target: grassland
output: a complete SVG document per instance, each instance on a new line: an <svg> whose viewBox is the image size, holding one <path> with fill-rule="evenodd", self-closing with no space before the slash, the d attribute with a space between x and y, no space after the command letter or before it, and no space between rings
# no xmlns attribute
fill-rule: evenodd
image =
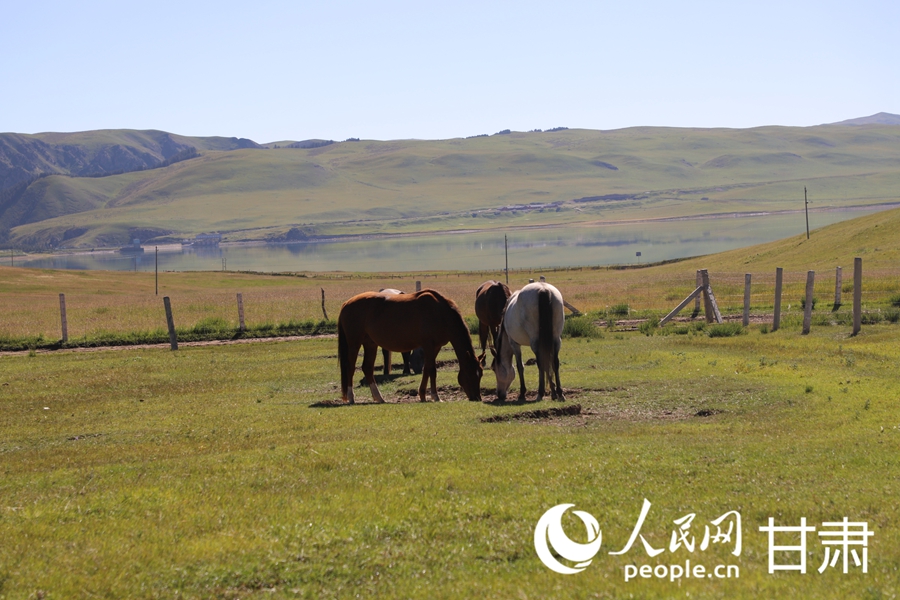
<svg viewBox="0 0 900 600"><path fill-rule="evenodd" d="M26 203L41 215L64 214L13 227L10 239L15 246L90 247L128 240L129 230L142 229L177 237L213 230L225 232L227 240L280 238L296 227L300 235L336 235L436 231L566 223L605 222L647 217L669 217L802 208L803 186L807 186L814 208L842 207L895 202L900 174L900 128L893 126L822 126L806 128L769 127L748 130L639 128L611 131L570 130L548 133L517 133L482 138L435 141L408 140L347 142L314 149L203 150L202 156L161 169L85 181L56 175L34 185ZM575 202L614 194L618 197Z"/></svg>
<svg viewBox="0 0 900 600"><path fill-rule="evenodd" d="M563 339L561 375L570 403L582 406L580 416L517 419L523 412L560 405L467 403L457 389L451 352L437 379L446 404L411 402L417 377L382 377L379 384L389 403L340 406L334 338L202 347L0 354L0 598L290 598L460 598L665 598L682 595L697 598L892 598L900 592L899 422L897 416L900 326L886 322L865 325L860 335L851 338L846 306L832 312L833 268L843 264L848 282L853 257L864 257L864 304L867 314L887 314L900 297L900 211L890 211L831 226L819 232L749 249L671 264L629 270L579 269L510 274L513 287L542 273L589 316L569 323L577 336ZM27 270L0 267L0 336L58 336L58 292L67 293L71 338L89 338L162 328L161 296L172 297L177 323L185 327L236 321L235 292L242 291L250 325L321 318L321 288L331 320L349 294L385 286L413 288L415 280L447 292L471 318L473 290L489 273L317 274L165 273L157 296L148 274ZM712 337L703 326L679 324L653 336L626 329L624 319L664 313L693 289L695 269L708 268L721 306L736 313L746 272L754 272L754 313L771 310L774 267L787 270L786 316L777 333L758 323L736 337ZM771 516L781 525L863 520L872 531L866 575L856 568L819 571L825 547L809 535L809 573L767 573L767 536L758 530ZM542 566L533 549L534 526L543 512L563 502L595 515L603 533L602 552L577 576L558 576ZM735 558L724 544L693 553L667 550L676 518L697 514L690 531L698 545L709 522L732 509L741 513L743 553ZM728 579L623 579L626 565L685 564L736 565L740 577ZM811 335L800 335L799 301L807 269L816 269L819 303ZM624 547L646 497L653 505L641 532L652 546L667 549L653 560L637 544L624 556L608 555ZM486 400L493 399L491 372L482 381ZM578 540L578 521L568 520L565 531ZM537 380L532 367L525 376L532 391Z"/></svg>
<svg viewBox="0 0 900 600"><path fill-rule="evenodd" d="M895 374L900 356L897 325L877 325L850 339L845 328L817 328L807 337L794 328L722 339L698 334L647 337L635 332L565 340L562 355L562 379L571 401L582 405L582 416L486 423L483 419L540 407L468 403L446 387L444 404L408 402L418 379L400 376L381 382L390 404L324 408L320 403L339 398L334 339L224 347L0 356L0 597L262 598L281 597L537 598L630 597L757 598L761 597L890 598L899 591L900 535L897 496L900 443L896 406L900 390ZM866 522L875 533L868 550L868 573L817 572L825 548L810 538L810 573L767 574L767 541L757 529L773 516L779 524L820 523L845 517ZM539 563L532 546L534 526L544 510L567 502L596 516L603 532L603 549L588 569L572 578L555 575ZM697 513L691 532L699 543L705 523L732 509L742 513L743 552L737 559L722 545L692 555L680 550L651 560L637 545L624 557L606 554L624 547L645 497L654 504L642 531L654 547L665 548L677 517ZM683 564L688 557L693 564L735 564L741 569L737 580L623 580L627 564ZM442 389L455 381L452 364L437 375ZM577 539L575 523L567 523L568 534Z"/></svg>

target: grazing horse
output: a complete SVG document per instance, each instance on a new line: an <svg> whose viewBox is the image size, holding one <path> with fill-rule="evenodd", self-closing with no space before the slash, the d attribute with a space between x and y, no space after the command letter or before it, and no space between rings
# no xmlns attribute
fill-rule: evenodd
<svg viewBox="0 0 900 600"><path fill-rule="evenodd" d="M497 342L491 367L497 377L497 393L499 401L504 401L515 374L511 358L515 354L520 383L519 401L524 401L526 392L521 355L521 345L528 344L534 352L539 371L538 401L542 400L545 392L544 379L546 374L552 399L565 400L559 378L559 352L564 321L564 308L562 296L554 286L543 282L535 282L528 285L511 295L507 303Z"/></svg>
<svg viewBox="0 0 900 600"><path fill-rule="evenodd" d="M490 280L481 284L476 293L475 312L479 320L479 337L481 349L485 351L489 342L495 348L497 344L497 338L506 303L510 296L510 289L503 283ZM490 333L490 339L487 338Z"/></svg>
<svg viewBox="0 0 900 600"><path fill-rule="evenodd" d="M421 374L423 364L421 354L421 349L417 348L411 352L402 352L403 366L402 375L411 375L413 371L417 374ZM383 367L385 376L389 376L392 370L391 351L382 347L382 352L384 363ZM379 290L379 293L391 295L403 294L404 292L391 288L384 288Z"/></svg>
<svg viewBox="0 0 900 600"><path fill-rule="evenodd" d="M343 304L338 319L338 351L341 374L342 395L344 400L354 404L353 377L360 345L365 348L362 369L375 402L385 402L374 380L374 364L378 346L392 351L403 352L422 347L424 354L423 378L419 390L419 399L425 402L425 392L429 378L431 383L431 396L434 401L440 401L436 387L436 357L440 349L449 342L453 347L459 363L458 381L469 400L481 401L480 382L483 373L480 361L475 354L467 326L454 302L434 290L426 289L415 293L390 295L368 292L354 296Z"/></svg>

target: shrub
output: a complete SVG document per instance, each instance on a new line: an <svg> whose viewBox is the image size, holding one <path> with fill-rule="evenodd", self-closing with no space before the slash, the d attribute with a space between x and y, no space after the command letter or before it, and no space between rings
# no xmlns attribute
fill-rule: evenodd
<svg viewBox="0 0 900 600"><path fill-rule="evenodd" d="M226 321L219 317L206 317L200 321L192 328L192 332L196 334L206 334L219 333L232 330L234 328Z"/></svg>
<svg viewBox="0 0 900 600"><path fill-rule="evenodd" d="M877 324L882 322L884 318L881 312L869 312L861 314L861 324L870 325Z"/></svg>
<svg viewBox="0 0 900 600"><path fill-rule="evenodd" d="M896 323L900 322L900 310L891 309L891 310L885 311L884 316L885 320L891 323Z"/></svg>
<svg viewBox="0 0 900 600"><path fill-rule="evenodd" d="M889 304L892 306L896 307L900 307L900 294L895 294L889 297Z"/></svg>
<svg viewBox="0 0 900 600"><path fill-rule="evenodd" d="M659 324L659 319L654 317L649 319L643 323L639 327L639 331L643 334L647 336L652 336L657 331Z"/></svg>
<svg viewBox="0 0 900 600"><path fill-rule="evenodd" d="M611 315L622 316L627 316L629 313L629 306L625 303L614 305L608 309L607 313Z"/></svg>
<svg viewBox="0 0 900 600"><path fill-rule="evenodd" d="M575 338L582 337L589 338L602 337L600 330L595 324L592 318L586 315L568 317L565 322L562 334L565 337Z"/></svg>
<svg viewBox="0 0 900 600"><path fill-rule="evenodd" d="M804 296L800 301L801 308L805 310L806 306L806 299ZM812 302L812 309L815 310L816 305L818 301L817 297L813 297Z"/></svg>
<svg viewBox="0 0 900 600"><path fill-rule="evenodd" d="M465 317L465 321L469 331L470 335L478 335L480 327L480 321L477 316L470 316Z"/></svg>
<svg viewBox="0 0 900 600"><path fill-rule="evenodd" d="M709 327L708 332L709 337L731 337L747 333L745 329L741 323L723 323L721 324L715 324Z"/></svg>

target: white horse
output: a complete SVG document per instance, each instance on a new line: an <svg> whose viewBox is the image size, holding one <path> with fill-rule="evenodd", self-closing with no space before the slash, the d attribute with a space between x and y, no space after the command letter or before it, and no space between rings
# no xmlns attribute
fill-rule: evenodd
<svg viewBox="0 0 900 600"><path fill-rule="evenodd" d="M497 377L497 393L499 401L505 401L507 392L515 376L511 358L515 354L520 383L519 401L524 401L526 392L521 354L521 345L529 345L535 354L539 372L538 401L542 400L545 392L545 374L548 381L552 399L565 400L559 377L559 354L564 318L563 298L558 289L544 282L534 282L513 293L507 302L491 367Z"/></svg>

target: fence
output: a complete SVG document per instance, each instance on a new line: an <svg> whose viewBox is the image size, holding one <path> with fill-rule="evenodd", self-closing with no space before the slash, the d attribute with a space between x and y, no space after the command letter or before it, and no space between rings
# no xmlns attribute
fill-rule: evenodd
<svg viewBox="0 0 900 600"><path fill-rule="evenodd" d="M464 273L352 276L331 275L296 277L256 276L247 280L245 289L218 289L207 283L208 288L163 290L171 300L176 325L189 328L204 323L224 323L237 329L241 326L236 293L241 293L246 326L323 319L323 288L325 292L324 308L330 318L336 319L343 301L360 292L390 287L412 292L420 280L422 287L433 287L455 300L464 316L474 315L474 292L484 279L502 279L504 273ZM70 342L100 333L120 333L166 329L162 297L151 292L129 293L112 284L104 289L48 290L45 284L42 291L14 290L0 295L0 338L42 337L48 340L61 339L63 324L59 294L64 292L67 336ZM567 301L583 312L603 311L614 305L627 304L637 316L664 315L696 288L695 272L686 266L681 272L675 268L649 280L644 270L615 271L598 268L537 269L510 271L510 285L514 290L541 275L560 289ZM879 268L865 270L860 304L862 312L890 310L890 300L900 293L900 268ZM709 275L721 313L739 317L743 313L746 273L710 271ZM749 316L755 321L772 318L775 295L775 270L751 274ZM805 296L807 271L783 271L782 310L786 317L795 320ZM817 314L831 311L835 290L835 269L828 272L817 271L813 288ZM846 303L853 288L850 264L839 288Z"/></svg>

